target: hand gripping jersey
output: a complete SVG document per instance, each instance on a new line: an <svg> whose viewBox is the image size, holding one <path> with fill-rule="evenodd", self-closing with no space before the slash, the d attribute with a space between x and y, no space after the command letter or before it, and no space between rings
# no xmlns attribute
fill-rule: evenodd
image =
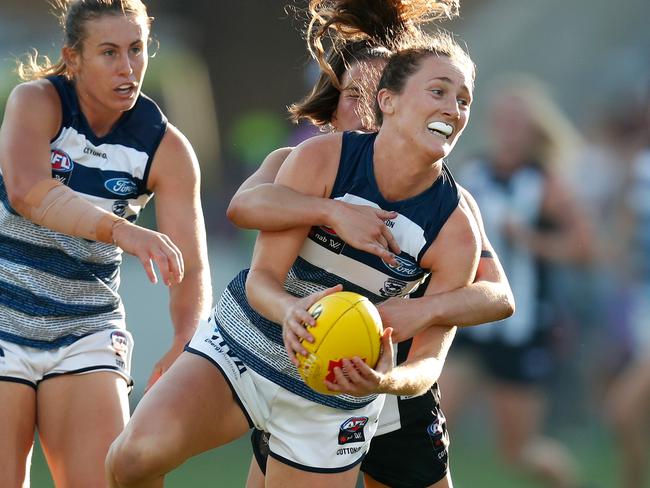
<svg viewBox="0 0 650 488"><path fill-rule="evenodd" d="M433 185L421 194L403 201L391 202L384 199L379 190L373 173L373 153L376 134L348 132L343 134L343 143L338 172L330 198L361 205L368 205L399 213L398 217L386 222L402 249L397 267L390 266L374 255L357 250L348 245L329 228L321 227L312 228L286 278L285 287L290 294L301 297L340 283L346 290L363 294L376 304L390 297L404 297L417 288L427 275L418 263L460 201L458 189L451 175L446 167ZM214 319L226 344L243 363L242 367L249 367L270 380L294 393L317 403L340 409L356 409L371 402L375 396L361 398L345 395L331 396L318 394L306 385L289 359L283 345L281 326L266 319L254 311L247 302L245 291L247 271L243 271L228 285L214 311Z"/></svg>
<svg viewBox="0 0 650 488"><path fill-rule="evenodd" d="M4 182L0 175L0 338L27 346L49 349L71 344L79 338L104 329L124 328L124 309L118 293L121 250L113 245L64 235L39 226L21 217L10 207ZM167 121L155 103L141 94L134 107L123 115L109 134L101 138L94 135L80 109L73 83L59 76L48 78L59 94L62 110L62 126L50 144L52 175L99 207L134 222L151 195L145 185L154 154L165 132Z"/></svg>

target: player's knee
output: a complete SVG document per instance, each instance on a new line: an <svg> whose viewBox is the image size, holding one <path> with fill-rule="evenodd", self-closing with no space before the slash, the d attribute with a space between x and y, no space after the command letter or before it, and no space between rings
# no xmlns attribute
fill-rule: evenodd
<svg viewBox="0 0 650 488"><path fill-rule="evenodd" d="M156 475L160 460L156 458L158 450L154 447L156 441L126 432L125 432L114 441L109 450L106 461L106 469L109 479L118 485L126 487L146 480Z"/></svg>

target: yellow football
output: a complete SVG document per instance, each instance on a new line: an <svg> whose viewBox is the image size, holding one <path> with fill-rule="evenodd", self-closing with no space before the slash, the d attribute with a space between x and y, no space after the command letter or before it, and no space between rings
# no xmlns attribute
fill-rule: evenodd
<svg viewBox="0 0 650 488"><path fill-rule="evenodd" d="M380 355L381 337L383 329L380 316L375 306L364 296L351 292L337 292L322 298L309 309L310 314L316 319L316 325L308 329L314 338L314 342L302 341L302 345L308 352L307 356L298 355L299 363L298 369L306 384L319 393L328 394L337 394L327 389L324 383L325 379L334 380L333 368L341 365L342 359L358 356L374 369Z"/></svg>

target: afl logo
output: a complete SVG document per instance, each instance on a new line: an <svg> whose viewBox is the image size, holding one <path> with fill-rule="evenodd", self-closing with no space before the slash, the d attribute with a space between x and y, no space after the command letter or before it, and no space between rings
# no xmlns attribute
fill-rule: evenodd
<svg viewBox="0 0 650 488"><path fill-rule="evenodd" d="M412 277L417 275L422 270L417 264L402 257L396 256L397 265L393 266L385 262L384 263L389 269L399 276L404 277Z"/></svg>
<svg viewBox="0 0 650 488"><path fill-rule="evenodd" d="M114 178L106 181L104 185L106 189L113 193L117 195L123 196L131 194L136 192L137 188L136 184L132 181L126 178Z"/></svg>
<svg viewBox="0 0 650 488"><path fill-rule="evenodd" d="M128 352L128 340L126 336L127 335L120 331L115 331L111 333L110 338L112 347L118 355L126 355Z"/></svg>
<svg viewBox="0 0 650 488"><path fill-rule="evenodd" d="M60 150L56 149L51 151L51 165L53 171L64 172L70 172L73 168L74 164L68 154Z"/></svg>

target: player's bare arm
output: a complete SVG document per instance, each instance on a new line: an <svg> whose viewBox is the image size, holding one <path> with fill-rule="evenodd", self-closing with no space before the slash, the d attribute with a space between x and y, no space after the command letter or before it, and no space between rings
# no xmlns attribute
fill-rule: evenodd
<svg viewBox="0 0 650 488"><path fill-rule="evenodd" d="M314 325L314 318L306 311L316 298L311 302L299 299L286 292L283 285L287 274L309 232L310 226L303 226L275 232L262 231L258 237L255 247L246 289L251 306L268 319L276 323L283 324L283 337L290 357L294 360L296 352L304 351L302 346L297 345L301 338L310 339L302 323ZM330 135L312 139L298 146L283 165L278 175L278 182L296 191L321 198L329 196L338 166L338 160L333 156L340 152L340 136ZM312 161L322 161L318 165Z"/></svg>
<svg viewBox="0 0 650 488"><path fill-rule="evenodd" d="M334 368L336 382L328 383L328 388L338 392L361 396L373 392L388 393L398 395L421 395L431 388L441 374L445 359L454 337L456 327L427 327L415 336L407 360L395 368L382 369L379 365L374 371L357 358L343 362L343 368ZM463 205L459 205L442 229L438 237L423 257L423 266L431 270L431 279L426 294L438 294L461 288L470 284L476 273L480 252L480 234L469 209ZM382 340L386 341L392 330L388 327Z"/></svg>
<svg viewBox="0 0 650 488"><path fill-rule="evenodd" d="M243 228L271 231L285 230L294 227L309 225L323 225L333 228L342 239L355 248L374 254L392 263L396 263L393 253L399 254L400 248L384 221L397 217L395 213L368 206L353 205L296 191L286 186L273 183L280 168L291 151L291 148L282 148L274 151L267 156L258 170L243 183L233 197L227 210L227 216L237 226Z"/></svg>
<svg viewBox="0 0 650 488"><path fill-rule="evenodd" d="M205 230L200 198L200 170L197 158L189 142L175 127L170 124L153 161L152 168L148 182L150 189L156 193L156 220L158 228L176 244L182 253L184 264L184 277L183 281L170 287L170 313L174 331L173 343L170 349L155 366L146 388L151 386L179 355L196 330L199 320L208 316L212 298Z"/></svg>
<svg viewBox="0 0 650 488"><path fill-rule="evenodd" d="M0 136L0 158L11 204L17 212L27 219L57 232L118 245L125 251L139 258L150 280L155 283L157 279L154 269L154 263L159 268L164 282L169 285L181 281L183 276L182 259L180 252L167 236L134 225L94 205L66 186L53 179L51 173L49 140L57 133L61 120L61 107L54 87L48 81L41 80L21 84L14 89L8 102Z"/></svg>
<svg viewBox="0 0 650 488"><path fill-rule="evenodd" d="M469 211L480 237L481 253L474 280L471 284L454 290L427 295L406 301L400 298L389 299L378 306L385 326L394 327L393 340L399 342L408 339L429 326L471 326L503 319L513 314L515 305L513 294L502 266L485 232L479 208L471 194L460 186L462 198L460 204ZM412 307L412 303L417 303L418 307Z"/></svg>

